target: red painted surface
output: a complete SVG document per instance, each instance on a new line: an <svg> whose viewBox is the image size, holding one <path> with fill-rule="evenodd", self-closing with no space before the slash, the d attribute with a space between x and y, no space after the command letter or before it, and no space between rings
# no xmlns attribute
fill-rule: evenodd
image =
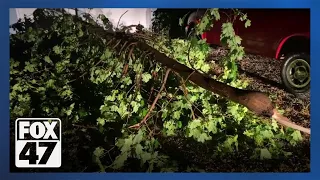
<svg viewBox="0 0 320 180"><path fill-rule="evenodd" d="M281 49L287 40L293 37L307 37L305 38L310 39L310 32L306 33L298 33L290 35L286 37L281 40L276 51L275 59L276 57L276 59L280 58L281 54L280 53Z"/></svg>
<svg viewBox="0 0 320 180"><path fill-rule="evenodd" d="M280 58L280 53L281 49L287 40L295 36L302 36L310 39L310 11L303 9L242 9L242 12L246 13L251 21L251 26L246 29L243 22L239 20L235 20L233 25L236 33L238 35L242 38L242 45L247 53L257 54L270 57ZM230 10L226 10L220 14L221 18L218 22L214 22L214 26L210 31L206 32L202 35L202 38L206 38L207 43L218 45L221 45L220 40L221 29L221 25L233 16Z"/></svg>

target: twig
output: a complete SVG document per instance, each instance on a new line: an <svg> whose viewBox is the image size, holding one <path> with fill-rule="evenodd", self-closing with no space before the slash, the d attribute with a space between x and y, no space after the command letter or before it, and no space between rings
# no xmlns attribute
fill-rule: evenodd
<svg viewBox="0 0 320 180"><path fill-rule="evenodd" d="M190 60L190 53L192 45L190 42L190 45L188 49L188 57L187 55L188 61L192 69L195 69L193 65Z"/></svg>
<svg viewBox="0 0 320 180"><path fill-rule="evenodd" d="M126 94L126 96L127 98L129 94L136 84L133 84Z"/></svg>
<svg viewBox="0 0 320 180"><path fill-rule="evenodd" d="M195 70L189 74L185 81L186 83L189 79L195 72L196 72ZM165 108L168 106L173 99L172 97L167 103L165 106ZM179 90L178 88L174 93L173 96L174 97ZM159 93L160 93L160 92L159 91Z"/></svg>
<svg viewBox="0 0 320 180"><path fill-rule="evenodd" d="M151 89L147 103L148 102L151 100L151 97L153 93L154 87L152 85Z"/></svg>
<svg viewBox="0 0 320 180"><path fill-rule="evenodd" d="M72 124L72 126L80 128L89 129L96 129L96 130L99 128L92 126L86 126L82 125Z"/></svg>
<svg viewBox="0 0 320 180"><path fill-rule="evenodd" d="M75 14L78 18L79 17L78 12L78 8L73 9L75 10Z"/></svg>
<svg viewBox="0 0 320 180"><path fill-rule="evenodd" d="M124 12L120 17L118 21L116 29L118 29L119 24L122 17L124 15L128 12L128 10Z"/></svg>
<svg viewBox="0 0 320 180"><path fill-rule="evenodd" d="M88 73L86 72L85 72L77 78L69 81L68 80L67 84L75 81L83 77Z"/></svg>
<svg viewBox="0 0 320 180"><path fill-rule="evenodd" d="M184 94L185 98L191 105L191 106L190 108L193 119L194 121L196 118L196 117L192 107L193 105L189 100L187 97L188 93L187 87L186 87L184 79L177 73L175 72L176 75L180 77L181 81L181 86L183 87L181 87Z"/></svg>
<svg viewBox="0 0 320 180"><path fill-rule="evenodd" d="M145 124L148 119L148 118L155 106L157 102L161 95L161 91L162 92L164 88L169 74L171 70L170 68L168 69L167 70L165 76L163 80L162 86L161 87L159 91L150 108L148 112L141 122L137 124L131 126L128 128L140 128L141 124Z"/></svg>

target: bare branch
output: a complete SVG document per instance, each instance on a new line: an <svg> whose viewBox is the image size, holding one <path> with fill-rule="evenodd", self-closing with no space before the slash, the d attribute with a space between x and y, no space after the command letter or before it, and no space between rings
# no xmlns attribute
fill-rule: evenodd
<svg viewBox="0 0 320 180"><path fill-rule="evenodd" d="M141 122L137 124L131 126L128 128L140 128L142 124L145 124L148 119L148 118L155 106L157 102L161 95L161 91L162 92L164 88L169 74L171 70L170 68L168 69L167 69L162 85L159 91L150 108L148 112Z"/></svg>

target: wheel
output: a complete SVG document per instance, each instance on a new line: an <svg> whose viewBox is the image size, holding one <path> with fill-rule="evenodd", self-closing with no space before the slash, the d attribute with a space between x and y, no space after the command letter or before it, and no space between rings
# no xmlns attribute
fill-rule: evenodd
<svg viewBox="0 0 320 180"><path fill-rule="evenodd" d="M288 90L293 93L303 93L309 90L310 88L310 83L311 79L310 74L310 56L306 54L302 53L298 54L293 54L286 57L285 61L282 66L281 73L281 78L283 83Z"/></svg>
<svg viewBox="0 0 320 180"><path fill-rule="evenodd" d="M191 23L187 26L185 30L186 36L186 38L195 37L199 40L202 39L201 36L202 35L197 35L196 32L195 27L196 29L196 24L192 22L193 23Z"/></svg>
<svg viewBox="0 0 320 180"><path fill-rule="evenodd" d="M200 35L196 35L195 33L195 29L196 25L199 20L204 15L205 11L201 10L194 12L190 14L187 21L187 25L185 29L185 33L187 38L194 36L195 36L199 39L201 39L201 36Z"/></svg>

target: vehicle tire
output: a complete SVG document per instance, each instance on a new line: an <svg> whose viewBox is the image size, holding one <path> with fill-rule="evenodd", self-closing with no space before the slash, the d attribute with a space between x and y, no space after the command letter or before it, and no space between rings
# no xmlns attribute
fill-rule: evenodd
<svg viewBox="0 0 320 180"><path fill-rule="evenodd" d="M310 56L307 54L303 53L300 53L296 54L292 54L287 56L282 66L281 71L281 78L283 83L288 90L292 93L303 93L309 90L310 88L310 83L311 79L310 72Z"/></svg>
<svg viewBox="0 0 320 180"><path fill-rule="evenodd" d="M185 31L186 35L186 38L195 37L200 40L201 38L202 40L201 35L197 35L195 29L196 26L195 23L192 23L188 25L188 28L187 26Z"/></svg>
<svg viewBox="0 0 320 180"><path fill-rule="evenodd" d="M187 38L194 36L195 36L199 39L201 39L201 36L200 35L196 35L195 33L195 29L198 18L199 19L204 15L205 11L201 10L197 11L196 11L190 14L187 20L187 22L185 30L185 34Z"/></svg>

